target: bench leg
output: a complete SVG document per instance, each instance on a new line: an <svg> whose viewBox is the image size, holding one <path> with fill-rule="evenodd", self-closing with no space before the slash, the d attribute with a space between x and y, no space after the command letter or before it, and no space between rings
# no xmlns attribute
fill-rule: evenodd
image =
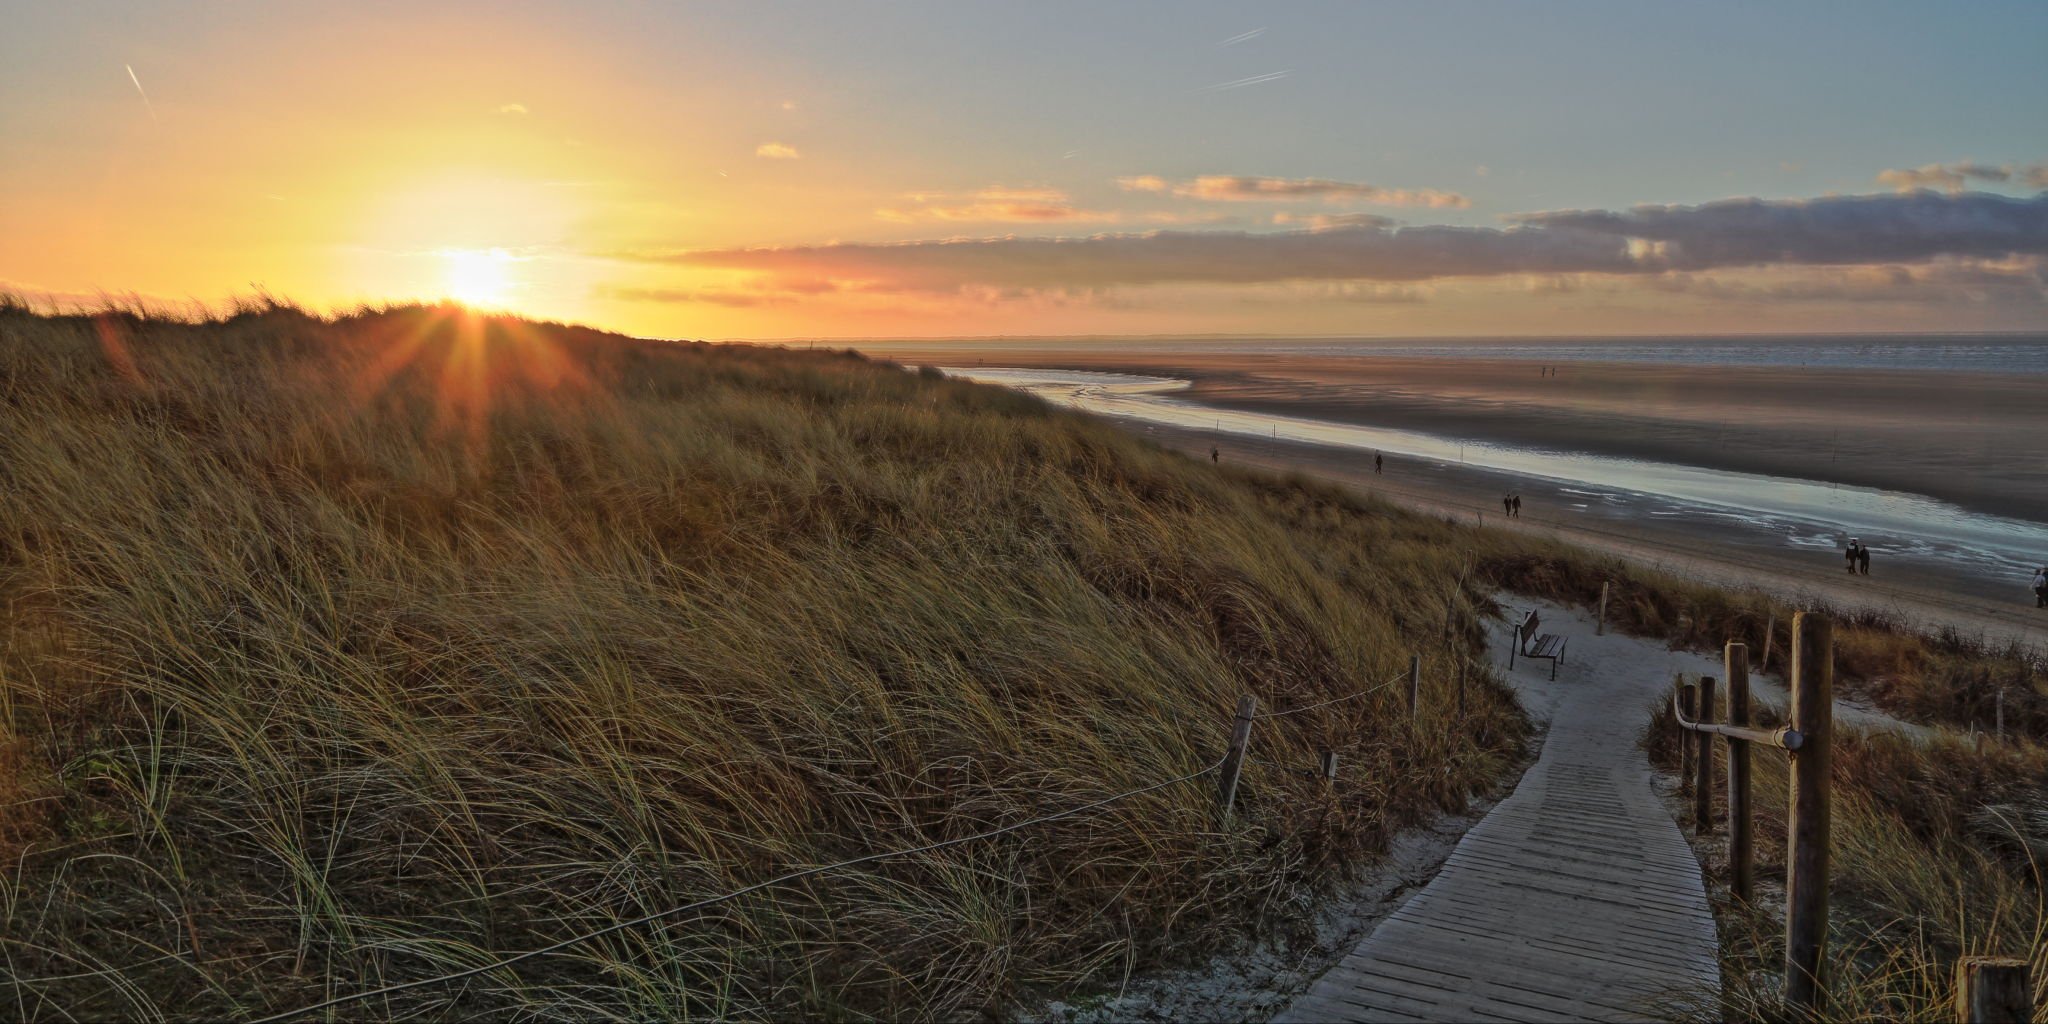
<svg viewBox="0 0 2048 1024"><path fill-rule="evenodd" d="M1560 659L1553 657L1552 662L1551 680L1554 681L1556 676L1558 664Z"/></svg>

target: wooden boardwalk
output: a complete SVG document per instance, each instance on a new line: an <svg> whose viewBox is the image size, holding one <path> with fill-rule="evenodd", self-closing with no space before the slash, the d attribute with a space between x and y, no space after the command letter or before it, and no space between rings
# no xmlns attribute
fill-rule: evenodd
<svg viewBox="0 0 2048 1024"><path fill-rule="evenodd" d="M1550 731L1538 759L1513 792L1466 835L1438 874L1276 1021L1507 1021L1638 1020L1717 993L1716 932L1697 860L1651 787L1649 766L1635 742L1651 698L1668 690L1672 670L1628 638L1573 635L1569 660L1555 686L1537 680L1549 667L1524 663L1512 673L1533 711L1551 710ZM1569 629L1571 614L1546 610L1545 619Z"/></svg>

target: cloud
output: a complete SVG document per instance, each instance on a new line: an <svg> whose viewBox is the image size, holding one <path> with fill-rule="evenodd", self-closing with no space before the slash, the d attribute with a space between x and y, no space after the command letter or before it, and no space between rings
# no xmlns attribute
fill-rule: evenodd
<svg viewBox="0 0 2048 1024"><path fill-rule="evenodd" d="M1829 196L1808 200L1733 199L1696 206L1640 206L1626 212L1569 210L1525 215L1514 219L1522 226L1627 240L1645 269L1703 269L1774 264L1843 265L1922 261L1945 255L1984 258L2048 252L2048 194L2025 199L1978 192L1953 195L1916 191L1893 195Z"/></svg>
<svg viewBox="0 0 2048 1024"><path fill-rule="evenodd" d="M1211 215L1164 212L1129 212L1089 209L1075 206L1066 192L1054 188L993 186L970 193L932 192L911 192L904 197L919 206L884 207L875 211L878 218L897 223L934 222L1033 223L1216 223L1229 219Z"/></svg>
<svg viewBox="0 0 2048 1024"><path fill-rule="evenodd" d="M529 113L528 108L522 104L514 102L501 105L498 109L499 114L514 115L525 115Z"/></svg>
<svg viewBox="0 0 2048 1024"><path fill-rule="evenodd" d="M1255 284L1300 281L1410 282L1519 275L1648 275L1760 266L1912 264L1943 258L1991 260L2048 255L2048 194L2026 199L1976 193L1953 196L1924 192L1792 200L1739 199L1694 206L1644 206L1625 211L1569 210L1524 215L1506 227L1400 226L1381 220L1307 230L1272 232L1162 230L1073 237L998 237L630 254L631 258L755 273L770 290L791 279L854 282L870 290L955 291L970 287L1029 289L1137 286L1176 283Z"/></svg>
<svg viewBox="0 0 2048 1024"><path fill-rule="evenodd" d="M1315 214L1307 215L1279 212L1272 215L1272 223L1276 225L1298 224L1314 231L1322 231L1346 227L1390 227L1398 223L1390 218L1375 214Z"/></svg>
<svg viewBox="0 0 2048 1024"><path fill-rule="evenodd" d="M1248 176L1205 175L1177 184L1155 175L1117 178L1117 183L1127 191L1168 192L1177 196L1213 201L1268 201L1291 202L1314 201L1337 203L1362 202L1380 205L1417 206L1435 208L1468 208L1472 203L1462 195L1430 189L1388 189L1376 185L1311 178L1297 179Z"/></svg>
<svg viewBox="0 0 2048 1024"><path fill-rule="evenodd" d="M800 154L796 148L779 142L767 142L756 147L755 155L761 158L783 160L799 158Z"/></svg>
<svg viewBox="0 0 2048 1024"><path fill-rule="evenodd" d="M2014 177L2011 166L1990 166L1967 161L1953 164L1929 164L1913 169L1890 169L1879 172L1877 182L1905 191L1927 188L1935 188L1954 193L1962 192L1971 180L2002 183Z"/></svg>

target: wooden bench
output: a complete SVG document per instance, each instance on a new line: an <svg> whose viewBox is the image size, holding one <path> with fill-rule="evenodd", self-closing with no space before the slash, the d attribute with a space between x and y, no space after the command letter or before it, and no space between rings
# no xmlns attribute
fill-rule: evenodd
<svg viewBox="0 0 2048 1024"><path fill-rule="evenodd" d="M1512 669L1518 652L1523 658L1546 659L1552 661L1551 678L1555 680L1558 665L1564 660L1567 638L1551 634L1539 634L1540 621L1537 611L1532 609L1521 623L1515 626L1515 641L1510 648L1510 668Z"/></svg>

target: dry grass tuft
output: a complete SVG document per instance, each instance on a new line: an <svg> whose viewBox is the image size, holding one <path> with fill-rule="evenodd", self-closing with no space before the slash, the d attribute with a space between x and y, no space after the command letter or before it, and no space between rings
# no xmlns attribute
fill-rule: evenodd
<svg viewBox="0 0 2048 1024"><path fill-rule="evenodd" d="M1185 785L1015 837L813 879L470 981L344 1012L532 1018L947 1017L993 1013L1030 989L1083 987L1137 965L1194 958L1229 930L1256 927L1371 856L1395 829L1461 803L1516 756L1525 728L1498 686L1478 686L1466 722L1444 721L1451 665L1477 650L1476 596L1460 587L1473 535L1299 482L1214 470L1021 396L830 353L659 343L431 307L370 311L330 322L263 299L221 316L170 319L136 308L51 318L0 302L0 852L15 866L0 892L0 996L20 1019L239 1017L460 968L807 865L974 832L1180 774L1214 761L1239 692L1280 708L1335 697L1399 672L1416 647L1429 653L1430 714L1411 730L1398 691L1261 727L1234 829L1218 835L1205 788ZM1301 773L1322 746L1340 749L1348 777L1331 793Z"/></svg>

